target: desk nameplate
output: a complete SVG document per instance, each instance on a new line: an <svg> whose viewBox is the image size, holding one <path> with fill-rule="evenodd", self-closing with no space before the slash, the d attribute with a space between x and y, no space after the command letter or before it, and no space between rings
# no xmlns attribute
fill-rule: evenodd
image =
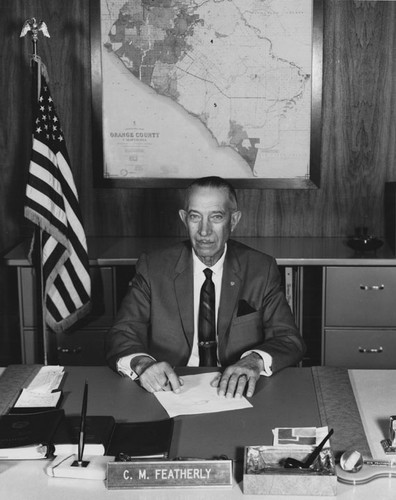
<svg viewBox="0 0 396 500"><path fill-rule="evenodd" d="M120 462L112 462L108 463L106 485L108 489L176 488L220 487L229 488L233 486L232 467L232 460L202 460L146 461Z"/></svg>

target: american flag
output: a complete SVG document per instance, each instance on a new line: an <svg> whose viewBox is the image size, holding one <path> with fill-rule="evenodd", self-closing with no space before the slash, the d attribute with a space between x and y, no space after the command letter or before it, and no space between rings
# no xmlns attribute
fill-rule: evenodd
<svg viewBox="0 0 396 500"><path fill-rule="evenodd" d="M78 198L63 134L49 88L44 76L41 76L40 95L33 107L33 142L26 189L25 216L42 230L42 248L41 255L46 324L55 332L63 332L90 311L91 283L88 264L87 244L82 222Z"/></svg>

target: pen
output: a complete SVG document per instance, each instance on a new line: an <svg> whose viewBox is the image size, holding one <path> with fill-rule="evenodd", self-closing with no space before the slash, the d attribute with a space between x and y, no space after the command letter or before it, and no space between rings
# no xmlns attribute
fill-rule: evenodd
<svg viewBox="0 0 396 500"><path fill-rule="evenodd" d="M82 467L83 461L83 455L85 440L85 425L87 409L88 387L88 383L86 379L85 384L83 398L81 414L80 429L79 433L78 450L78 465Z"/></svg>

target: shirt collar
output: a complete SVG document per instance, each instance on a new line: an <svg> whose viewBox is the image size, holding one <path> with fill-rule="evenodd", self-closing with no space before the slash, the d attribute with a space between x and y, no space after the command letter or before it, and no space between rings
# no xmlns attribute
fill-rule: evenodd
<svg viewBox="0 0 396 500"><path fill-rule="evenodd" d="M206 265L198 258L193 250L192 249L193 259L194 274L198 274L202 273L205 269L209 267L215 275L221 272L223 268L225 258L227 251L227 243L225 243L225 246L224 251L222 255L218 261L214 265L210 267Z"/></svg>

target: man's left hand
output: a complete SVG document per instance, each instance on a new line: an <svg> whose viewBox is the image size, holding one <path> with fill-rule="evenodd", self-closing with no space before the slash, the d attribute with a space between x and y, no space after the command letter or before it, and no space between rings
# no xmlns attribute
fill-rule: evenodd
<svg viewBox="0 0 396 500"><path fill-rule="evenodd" d="M238 397L242 397L246 388L246 396L251 397L254 393L256 384L263 369L263 359L256 353L252 353L241 359L233 365L227 367L223 373L218 375L211 383L211 385L218 388L218 395L228 397L226 398Z"/></svg>

